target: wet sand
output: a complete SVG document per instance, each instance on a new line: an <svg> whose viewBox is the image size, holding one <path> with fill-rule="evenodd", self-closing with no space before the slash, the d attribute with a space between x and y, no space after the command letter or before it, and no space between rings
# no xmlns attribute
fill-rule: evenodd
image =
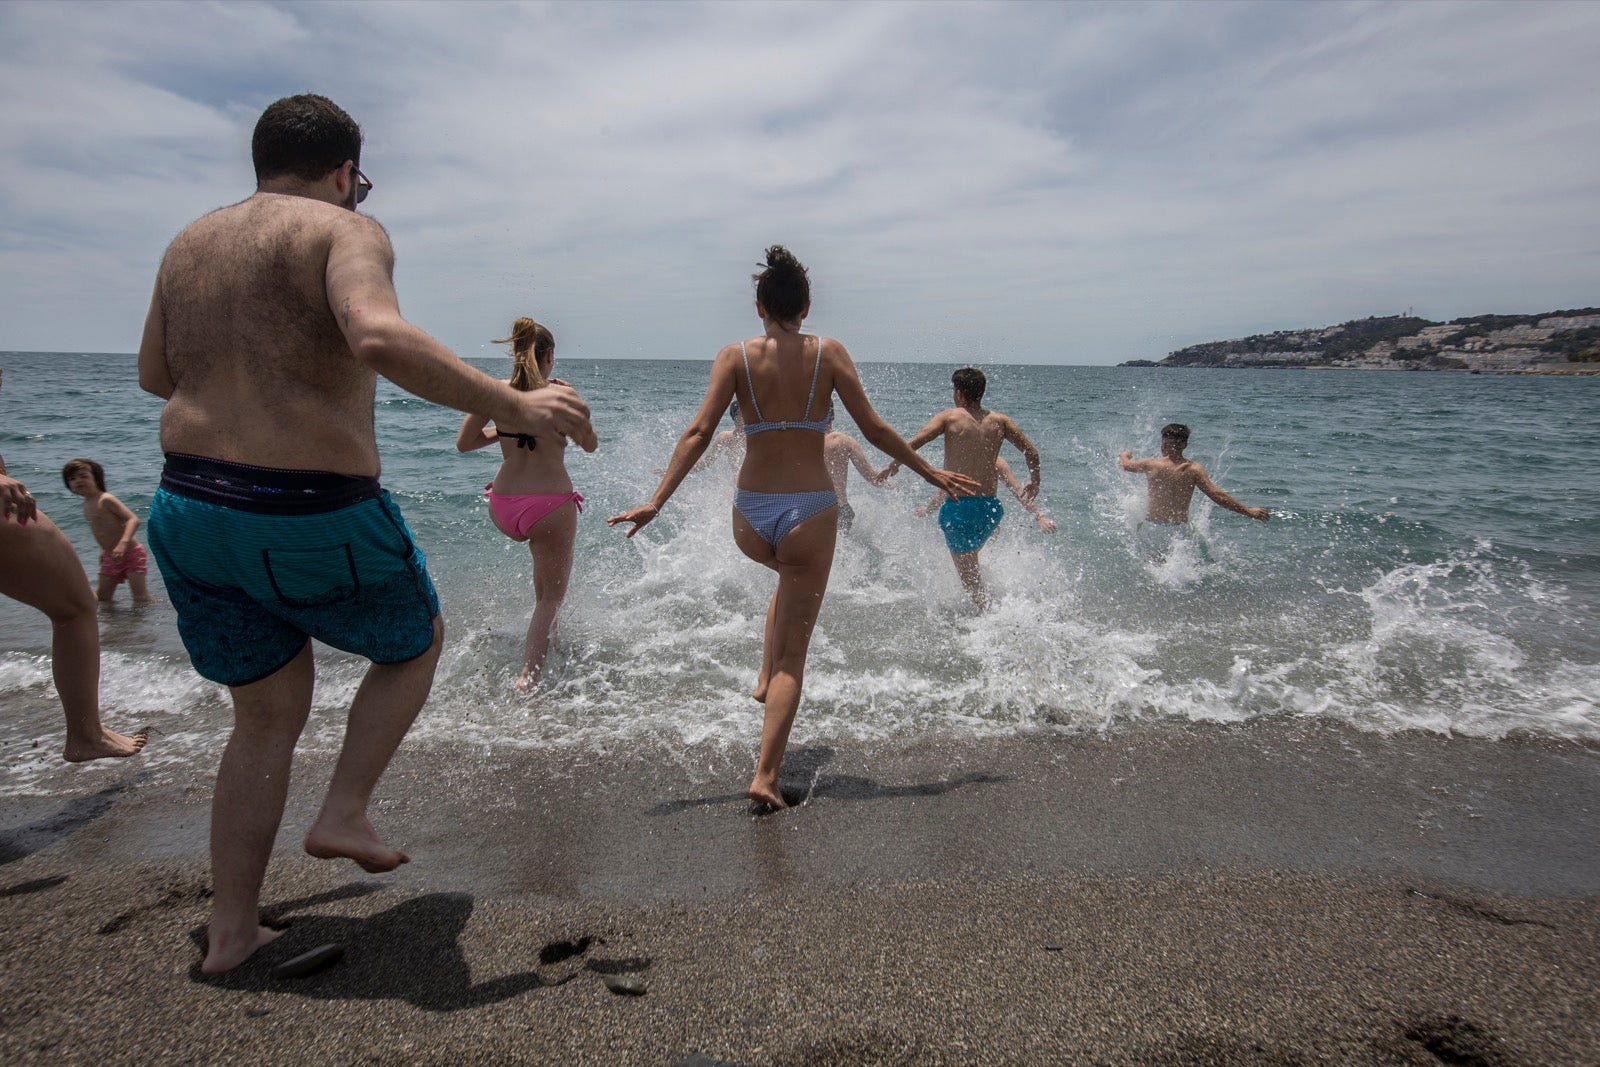
<svg viewBox="0 0 1600 1067"><path fill-rule="evenodd" d="M668 756L406 747L381 787L374 820L414 861L388 877L306 857L297 849L330 767L316 754L300 766L264 898L269 920L290 924L281 941L221 981L197 975L208 879L205 851L210 767L179 778L130 766L73 798L0 799L0 1059L7 1063L236 1061L630 1063L1595 1064L1600 1054L1600 750L1575 744L1363 735L1340 727L1162 728L1107 737L923 743L894 751L817 745L792 750L783 786L807 799L796 811L753 819L742 800L749 754L713 748ZM271 966L326 941L347 946L341 962L307 979L273 979Z"/></svg>

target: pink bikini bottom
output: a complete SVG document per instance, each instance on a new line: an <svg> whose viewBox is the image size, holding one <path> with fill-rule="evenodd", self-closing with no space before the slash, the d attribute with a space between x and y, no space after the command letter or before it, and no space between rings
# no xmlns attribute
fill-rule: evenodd
<svg viewBox="0 0 1600 1067"><path fill-rule="evenodd" d="M570 501L575 505L581 514L583 497L575 492L548 494L499 494L493 491L492 483L485 487L491 513L503 531L509 531L519 540L527 538L530 530L545 517Z"/></svg>

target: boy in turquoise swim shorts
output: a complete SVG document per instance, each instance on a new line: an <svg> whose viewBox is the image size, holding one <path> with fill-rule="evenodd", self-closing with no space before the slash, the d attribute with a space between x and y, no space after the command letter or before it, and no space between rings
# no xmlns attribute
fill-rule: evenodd
<svg viewBox="0 0 1600 1067"><path fill-rule="evenodd" d="M954 406L939 413L907 442L916 450L938 437L944 438L944 468L978 481L980 488L976 495L947 499L940 509L938 520L962 584L979 609L986 609L990 601L979 570L978 553L997 527L1004 512L996 496L998 476L997 461L1002 444L1008 441L1022 452L1031 477L1018 496L1026 503L1036 498L1040 483L1040 458L1036 448L1008 415L982 407L987 380L981 371L968 367L955 371L952 376ZM885 476L894 474L900 464L892 463L883 472Z"/></svg>

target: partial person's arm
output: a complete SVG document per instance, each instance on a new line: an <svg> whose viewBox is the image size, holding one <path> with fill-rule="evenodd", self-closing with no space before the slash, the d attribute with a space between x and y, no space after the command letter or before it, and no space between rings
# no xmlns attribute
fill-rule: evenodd
<svg viewBox="0 0 1600 1067"><path fill-rule="evenodd" d="M158 274L142 333L137 362L139 385L145 391L164 399L169 399L176 388L166 360L164 311L161 302L160 278Z"/></svg>
<svg viewBox="0 0 1600 1067"><path fill-rule="evenodd" d="M123 524L123 533L111 551L114 558L120 559L134 541L139 521L136 515L116 497L107 493L102 501L102 507Z"/></svg>
<svg viewBox="0 0 1600 1067"><path fill-rule="evenodd" d="M1029 484L1018 492L1018 499L1028 505L1036 496L1040 487L1040 457L1037 449L1008 416L1002 427L1002 433L1006 440L1022 451L1029 470L1030 478Z"/></svg>
<svg viewBox="0 0 1600 1067"><path fill-rule="evenodd" d="M914 452L941 435L945 429L946 412L940 412L905 443ZM903 464L899 459L894 459L881 473L884 478L890 478L900 470ZM868 435L868 440L883 451L889 451L882 448Z"/></svg>
<svg viewBox="0 0 1600 1067"><path fill-rule="evenodd" d="M714 362L708 387L701 406L679 440L660 482L647 503L611 517L607 521L608 527L630 522L626 536L630 538L655 518L707 448L734 394L735 382L732 358L734 347L728 346L721 351Z"/></svg>
<svg viewBox="0 0 1600 1067"><path fill-rule="evenodd" d="M871 466L861 445L852 437L846 437L846 453L851 463L859 474L867 481L875 486L881 486L889 477L887 468L880 472Z"/></svg>
<svg viewBox="0 0 1600 1067"><path fill-rule="evenodd" d="M585 404L570 387L554 385L524 393L463 362L452 351L402 318L392 282L393 250L381 226L368 217L353 214L338 229L330 246L325 278L328 302L355 358L401 388L424 399L530 433L564 433L586 451L594 451L598 442Z"/></svg>
<svg viewBox="0 0 1600 1067"><path fill-rule="evenodd" d="M1131 450L1124 450L1119 454L1118 464L1122 470L1132 473L1147 473L1151 461L1147 459L1133 460Z"/></svg>
<svg viewBox="0 0 1600 1067"><path fill-rule="evenodd" d="M1195 474L1194 483L1204 494L1221 507L1259 521L1267 521L1270 516L1266 508L1245 506L1212 482L1202 466L1194 462Z"/></svg>
<svg viewBox="0 0 1600 1067"><path fill-rule="evenodd" d="M34 497L21 482L6 475L4 461L0 457L0 508L5 516L14 516L19 525L24 525L37 518L37 506Z"/></svg>
<svg viewBox="0 0 1600 1067"><path fill-rule="evenodd" d="M951 496L970 495L978 491L980 485L966 476L934 468L916 452L916 448L938 436L941 419L937 417L908 443L897 434L873 408L862 386L856 369L845 347L837 341L829 341L839 356L833 372L834 390L868 441L896 461L883 471L886 478L901 466L908 468L941 491Z"/></svg>
<svg viewBox="0 0 1600 1067"><path fill-rule="evenodd" d="M1004 458L996 457L996 469L999 476L1026 510L1034 517L1036 523L1043 532L1050 533L1056 532L1057 526L1055 522L1044 514L1035 497L1031 498L1024 494L1024 488Z"/></svg>
<svg viewBox="0 0 1600 1067"><path fill-rule="evenodd" d="M467 414L463 420L456 439L456 446L459 452L465 453L485 447L498 441L497 430L490 428L486 417L474 414Z"/></svg>
<svg viewBox="0 0 1600 1067"><path fill-rule="evenodd" d="M946 498L946 494L941 491L936 493L926 504L916 506L913 510L914 515L919 518L923 518L939 509Z"/></svg>

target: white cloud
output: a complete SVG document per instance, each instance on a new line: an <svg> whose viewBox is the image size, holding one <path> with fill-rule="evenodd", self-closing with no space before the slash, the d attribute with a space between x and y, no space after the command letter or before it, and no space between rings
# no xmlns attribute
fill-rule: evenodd
<svg viewBox="0 0 1600 1067"><path fill-rule="evenodd" d="M262 105L291 91L326 91L364 124L375 211L396 239L401 300L411 318L468 354L524 311L552 322L570 356L704 356L751 323L748 275L768 242L788 242L814 269L817 325L844 338L861 358L948 358L955 350L993 359L1102 362L1157 355L1186 342L1414 307L1432 317L1597 303L1600 223L1592 210L1600 155L1599 78L1587 54L1600 26L1600 7L1570 4L1018 5L896 4L367 4L6 5L0 12L0 94L17 102L0 116L0 347L132 349L160 249L193 216L249 193L248 133Z"/></svg>

